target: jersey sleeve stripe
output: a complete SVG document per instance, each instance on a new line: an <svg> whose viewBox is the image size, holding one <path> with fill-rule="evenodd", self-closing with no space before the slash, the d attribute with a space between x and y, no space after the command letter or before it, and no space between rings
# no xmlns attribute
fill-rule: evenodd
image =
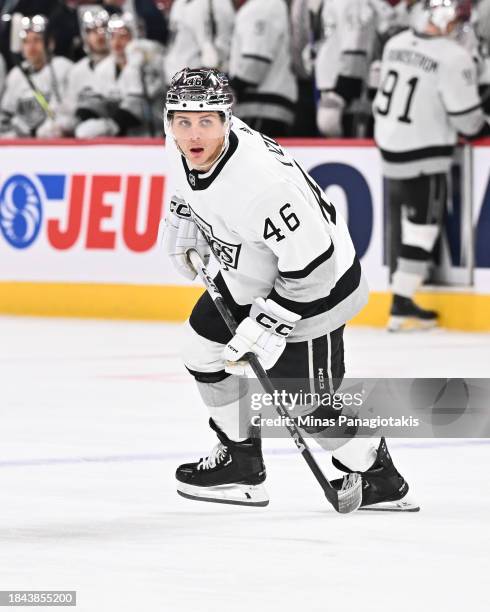
<svg viewBox="0 0 490 612"><path fill-rule="evenodd" d="M248 91L244 91L241 97L240 103L257 102L263 104L272 104L281 106L295 112L295 103L281 95Z"/></svg>
<svg viewBox="0 0 490 612"><path fill-rule="evenodd" d="M478 102L478 104L464 110L458 111L447 111L447 114L451 116L459 116L471 113L478 109L482 108L482 104Z"/></svg>
<svg viewBox="0 0 490 612"><path fill-rule="evenodd" d="M362 276L360 263L356 255L353 262L349 269L341 276L328 295L322 298L309 302L299 302L288 299L282 296L273 288L268 297L285 308L302 316L303 320L327 312L340 304L358 289Z"/></svg>
<svg viewBox="0 0 490 612"><path fill-rule="evenodd" d="M242 58L249 59L251 59L269 64L273 63L272 62L272 59L263 56L252 54L242 54Z"/></svg>
<svg viewBox="0 0 490 612"><path fill-rule="evenodd" d="M355 50L346 50L342 51L342 54L345 55L362 56L366 56L367 54L368 53L364 50L359 50L353 49Z"/></svg>
<svg viewBox="0 0 490 612"><path fill-rule="evenodd" d="M283 271L279 270L279 274L284 278L289 279L300 279L304 278L308 276L317 268L323 263L327 261L334 253L334 246L332 242L328 249L323 253L312 261L306 266L302 270L292 271Z"/></svg>

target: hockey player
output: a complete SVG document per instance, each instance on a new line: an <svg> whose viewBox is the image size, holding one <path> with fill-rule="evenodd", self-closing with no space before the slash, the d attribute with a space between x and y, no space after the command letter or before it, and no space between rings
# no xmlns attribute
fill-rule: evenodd
<svg viewBox="0 0 490 612"><path fill-rule="evenodd" d="M163 47L154 41L136 40L136 25L134 19L130 13L111 15L107 26L110 44L110 55L101 61L95 68L95 79L92 93L78 105L77 114L85 119L76 129L75 135L79 138L91 138L101 136L132 135L155 135L158 131L158 120L155 116L154 111L157 100L163 94L164 88L163 59Z"/></svg>
<svg viewBox="0 0 490 612"><path fill-rule="evenodd" d="M210 425L220 440L209 456L195 463L180 465L176 474L178 492L188 498L239 504L266 505L269 501L262 484L266 477L259 438L253 436L245 411L239 412L239 379L248 369L240 358L249 351L255 352L272 378L328 379L336 388L344 376L343 347L343 325L366 304L367 288L345 221L307 172L275 142L232 116L232 96L226 77L214 70L184 70L173 77L166 99L165 120L169 161L180 191L173 198L165 222L163 247L178 271L190 280L197 276L186 256L187 249L196 248L205 260L212 254L221 268L215 281L240 324L233 338L207 293L199 299L186 325L184 360L210 413ZM334 452L334 465L347 472L361 472L363 480L363 505L381 509L415 509L407 497L408 485L392 463L384 440L352 438ZM307 413L321 408L306 406ZM333 481L340 489L343 480Z"/></svg>
<svg viewBox="0 0 490 612"><path fill-rule="evenodd" d="M423 9L424 1L422 0L401 0L395 7L395 25L401 28L406 29L411 27L420 31L425 25L426 17Z"/></svg>
<svg viewBox="0 0 490 612"><path fill-rule="evenodd" d="M389 330L397 330L412 327L430 327L436 325L437 313L417 306L413 300L414 294L426 275L430 256L438 236L447 193L447 175L459 133L467 137L475 137L486 125L479 95L475 63L466 49L450 37L462 19L468 19L470 5L464 0L426 0L428 21L422 33L410 30L400 33L389 41L384 50L381 74L381 85L374 102L375 124L375 138L382 156L392 220L401 207L401 245L397 244L397 227L393 221L391 231L392 247L396 256L396 268L392 278L393 294Z"/></svg>
<svg viewBox="0 0 490 612"><path fill-rule="evenodd" d="M5 138L43 136L62 136L61 132L51 129L66 92L68 75L73 63L63 57L50 57L50 44L47 38L47 19L39 14L31 17L22 17L20 35L24 61L10 71L7 77L5 91L1 102L0 115L0 136Z"/></svg>
<svg viewBox="0 0 490 612"><path fill-rule="evenodd" d="M6 64L4 59L2 55L0 53L0 100L1 100L5 85L6 77Z"/></svg>
<svg viewBox="0 0 490 612"><path fill-rule="evenodd" d="M320 133L328 137L358 136L356 126L358 115L365 116L368 112L366 106L367 100L364 96L369 67L377 35L387 32L394 22L395 12L385 0L325 0L322 8L323 40L319 47L315 65L315 82L321 96L317 112L317 125Z"/></svg>
<svg viewBox="0 0 490 612"><path fill-rule="evenodd" d="M285 0L248 0L240 9L237 14L230 58L230 68L231 84L237 98L236 115L247 122L250 126L270 136L286 136L294 122L296 101L298 96L296 79L291 68L292 60L289 27L288 9Z"/></svg>
<svg viewBox="0 0 490 612"><path fill-rule="evenodd" d="M69 129L73 132L77 123L86 118L81 110L81 116L77 116L77 110L85 108L89 105L94 105L98 99L100 106L99 114L103 114L103 99L94 92L94 83L96 79L95 67L109 54L107 31L109 16L107 11L99 7L92 7L81 11L81 30L84 43L84 50L88 55L74 65L70 73L68 83L67 98L64 105L70 122Z"/></svg>
<svg viewBox="0 0 490 612"><path fill-rule="evenodd" d="M235 13L232 0L174 0L170 12L169 18L170 40L165 60L165 71L169 80L173 74L185 67L197 68L202 67L215 68L227 72Z"/></svg>
<svg viewBox="0 0 490 612"><path fill-rule="evenodd" d="M485 98L489 95L490 89L490 0L480 0L476 7L474 24L474 28L478 41L481 71L479 77L479 87L480 95Z"/></svg>

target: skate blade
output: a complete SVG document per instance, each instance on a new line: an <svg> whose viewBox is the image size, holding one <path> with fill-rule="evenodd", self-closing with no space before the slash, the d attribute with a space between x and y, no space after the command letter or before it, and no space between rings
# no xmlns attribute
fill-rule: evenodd
<svg viewBox="0 0 490 612"><path fill-rule="evenodd" d="M359 508L360 511L385 512L416 512L420 511L420 506L409 498L405 497L399 500L388 502L382 502L375 504L364 506Z"/></svg>
<svg viewBox="0 0 490 612"><path fill-rule="evenodd" d="M432 329L437 327L437 320L423 320L412 317L397 316L391 315L386 329L391 332L398 332L419 331Z"/></svg>
<svg viewBox="0 0 490 612"><path fill-rule="evenodd" d="M259 507L263 507L269 504L268 494L262 485L249 485L239 484L223 485L212 487L201 487L178 482L177 493L183 497L198 501Z"/></svg>

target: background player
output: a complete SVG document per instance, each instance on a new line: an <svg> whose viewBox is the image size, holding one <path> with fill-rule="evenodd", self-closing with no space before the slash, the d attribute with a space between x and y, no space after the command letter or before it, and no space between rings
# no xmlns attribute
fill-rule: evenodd
<svg viewBox="0 0 490 612"><path fill-rule="evenodd" d="M137 25L131 13L114 14L110 17L107 28L109 35L110 54L96 66L93 95L89 96L78 105L77 114L86 119L76 128L76 136L80 138L91 138L99 136L132 135L130 136L156 135L161 122L156 115L156 107L164 90L163 57L163 47L154 41L137 39Z"/></svg>
<svg viewBox="0 0 490 612"><path fill-rule="evenodd" d="M255 352L271 377L278 379L303 379L310 390L309 379L327 379L332 391L338 387L344 375L343 331L345 323L363 307L367 298L367 288L346 224L313 179L272 140L231 116L232 97L226 78L215 71L186 69L175 76L167 94L165 117L169 160L180 191L173 199L165 222L164 247L178 271L191 280L197 275L185 256L188 248L196 248L205 259L212 252L221 269L215 281L240 324L233 339L207 293L199 299L186 326L187 337L184 360L210 413L210 424L220 441L209 456L196 463L182 465L177 469L178 491L189 498L230 503L264 505L269 501L261 483L266 479L259 438L253 435L247 411L240 408L239 377L247 373L247 365L239 360L248 351ZM334 452L334 465L347 472L359 471L363 478L363 505L400 510L417 508L407 498L408 485L392 464L384 439L352 438ZM304 412L333 417L339 412L311 405L304 407ZM319 435L318 442L329 446L329 441ZM334 485L341 487L344 481L339 478Z"/></svg>
<svg viewBox="0 0 490 612"><path fill-rule="evenodd" d="M71 120L71 131L73 132L76 126L84 117L78 117L77 112L79 108L83 109L99 100L100 106L99 114L103 114L103 99L95 94L94 89L96 78L95 68L109 53L107 25L108 27L109 15L107 11L99 7L91 7L81 11L81 28L85 51L88 55L77 62L70 71L68 83L67 98L65 105L67 113Z"/></svg>
<svg viewBox="0 0 490 612"><path fill-rule="evenodd" d="M227 72L230 52L235 14L232 0L174 0L169 15L170 40L165 59L165 69L169 82L173 74L187 66L194 68L203 67L216 68Z"/></svg>
<svg viewBox="0 0 490 612"><path fill-rule="evenodd" d="M284 0L247 0L238 11L233 36L230 61L230 72L231 82L236 98L235 114L253 128L274 137L288 135L295 119L295 106L298 96L296 78L292 71L291 44L289 30L288 9Z"/></svg>
<svg viewBox="0 0 490 612"><path fill-rule="evenodd" d="M321 134L328 137L357 136L360 127L359 123L364 123L369 104L366 95L368 69L373 56L378 35L385 34L394 23L395 14L391 6L384 0L328 0L323 3L321 10L321 18L323 39L319 45L315 65L315 82L321 96L317 112L317 125Z"/></svg>
<svg viewBox="0 0 490 612"><path fill-rule="evenodd" d="M375 138L383 159L383 172L386 179L391 218L390 240L393 257L396 261L393 277L393 297L389 329L396 330L414 326L428 327L436 324L437 312L422 309L414 303L413 296L427 274L429 259L437 239L447 196L447 175L458 136L473 137L485 133L486 124L478 91L478 83L475 63L470 53L451 36L459 24L470 17L471 4L465 0L427 0L425 6L428 20L422 32L407 30L393 37L385 46L381 72L381 85L374 102L375 124Z"/></svg>
<svg viewBox="0 0 490 612"><path fill-rule="evenodd" d="M11 70L7 77L5 91L1 101L0 116L0 136L8 138L52 135L52 124L66 94L68 74L72 66L72 62L63 57L51 57L46 18L40 14L31 17L22 17L20 35L22 49L23 61Z"/></svg>

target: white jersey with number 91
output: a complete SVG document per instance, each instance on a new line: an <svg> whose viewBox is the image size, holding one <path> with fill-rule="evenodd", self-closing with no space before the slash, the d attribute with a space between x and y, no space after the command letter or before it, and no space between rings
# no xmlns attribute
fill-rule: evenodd
<svg viewBox="0 0 490 612"><path fill-rule="evenodd" d="M383 158L385 175L394 178L409 178L424 173L446 172L449 168L454 146L457 142L458 132L466 136L472 136L480 131L484 122L478 91L476 67L470 54L458 43L446 37L427 36L407 30L392 38L387 44L383 54L380 87L374 101L375 137Z"/></svg>

